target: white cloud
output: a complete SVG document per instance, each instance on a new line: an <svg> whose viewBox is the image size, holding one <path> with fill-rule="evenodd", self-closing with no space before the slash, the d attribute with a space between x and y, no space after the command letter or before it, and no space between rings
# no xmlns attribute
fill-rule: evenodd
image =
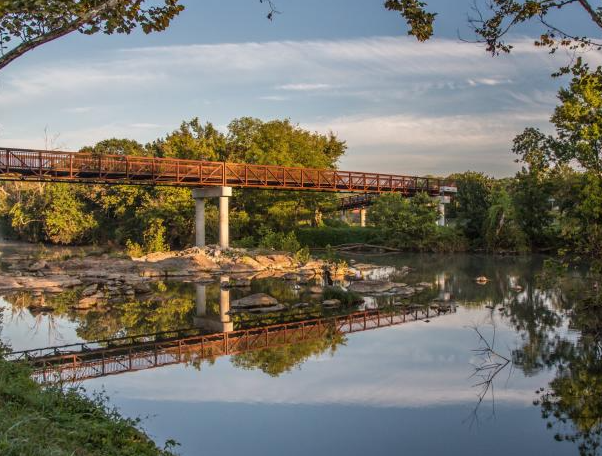
<svg viewBox="0 0 602 456"><path fill-rule="evenodd" d="M289 84L281 85L276 88L282 90L299 91L310 91L323 90L331 88L332 86L328 84L318 83L293 83Z"/></svg>
<svg viewBox="0 0 602 456"><path fill-rule="evenodd" d="M0 101L2 116L4 144L24 140L28 145L48 123L71 149L75 149L105 137L125 136L144 142L176 127L181 121L196 116L225 126L233 118L249 115L264 118L288 118L319 131L333 130L351 146L344 165L369 166L373 170L414 168L422 173L436 171L431 167L443 163L464 169L476 164L495 174L511 172L513 159L508 152L513 135L529 125L544 126L555 102L554 94L560 81L548 77L563 61L563 56L552 56L533 47L531 39L516 41L512 55L491 59L479 46L440 39L421 44L404 37L377 37L346 40L287 41L235 43L138 48L39 65L14 66L0 74Z"/></svg>

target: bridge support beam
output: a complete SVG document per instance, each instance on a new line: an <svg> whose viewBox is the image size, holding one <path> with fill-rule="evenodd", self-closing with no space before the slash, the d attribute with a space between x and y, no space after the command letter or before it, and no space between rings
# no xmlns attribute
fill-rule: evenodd
<svg viewBox="0 0 602 456"><path fill-rule="evenodd" d="M233 322L229 313L230 309L230 292L228 288L229 277L223 275L220 279L219 321L215 316L207 315L207 307L206 286L201 284L197 284L196 289L196 314L193 320L195 327L212 332L233 332Z"/></svg>
<svg viewBox="0 0 602 456"><path fill-rule="evenodd" d="M232 195L232 187L215 187L213 188L197 188L192 190L192 195L195 200L195 204L196 212L195 216L196 246L201 247L206 246L205 231L205 200L209 198L219 198L219 244L221 248L229 248L229 199Z"/></svg>
<svg viewBox="0 0 602 456"><path fill-rule="evenodd" d="M360 208L360 226L362 227L366 227L366 218L367 210L365 207L361 207L363 208Z"/></svg>
<svg viewBox="0 0 602 456"><path fill-rule="evenodd" d="M438 218L437 225L440 226L446 226L445 206L450 203L450 197L448 196L443 195L439 197L438 204L439 220Z"/></svg>

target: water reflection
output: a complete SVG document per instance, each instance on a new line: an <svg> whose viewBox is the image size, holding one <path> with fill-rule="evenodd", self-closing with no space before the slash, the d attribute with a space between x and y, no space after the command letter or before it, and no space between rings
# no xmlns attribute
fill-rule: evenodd
<svg viewBox="0 0 602 456"><path fill-rule="evenodd" d="M355 259L359 261L414 267L402 280L413 285L426 282L425 292L408 300L413 304L460 303L457 313L429 322L346 335L335 332L325 333L316 338L294 340L262 350L233 351L224 359L216 348L212 359L187 358L187 365L197 369L208 363L200 383L197 370L178 365L148 373L139 372L102 380L104 384L119 391L114 397L121 406L135 400L134 414L139 414L148 399L162 405L157 413L178 420L178 414L169 415L169 404L180 404L173 409L197 418L205 413L193 404L296 404L328 406L334 414L334 404L357 407L391 407L401 412L409 407L431 406L430 412L414 411L410 423L425 413L424 428L411 428L419 433L438 421L445 408L454 422L463 423L480 399L481 388L471 388L471 365L479 362L473 351L483 346L472 326L479 328L487 341L492 342L492 322L496 328L496 353L510 360L513 367L490 379L496 393L495 436L513 429L511 422L520 423L548 454L599 454L602 430L602 303L587 270L575 270L572 278L560 285L541 282L542 257L494 258L475 256L405 256ZM329 316L308 289L283 280L266 278L252 282L249 288L230 288L226 276L221 283L201 284L158 283L144 299L122 303L104 311L75 312L60 303L69 300L69 296L51 296L31 312L27 295L6 296L3 339L10 339L14 348L33 348L18 331L29 331L36 318L47 323L50 314L61 329L60 342L86 341L194 328L205 333L230 333L250 328ZM253 293L267 293L286 305L284 313L262 315L230 313L232 301ZM446 435L450 449L468 454L502 454L503 445L462 447L461 440L478 440L471 431L454 428L457 435ZM388 308L395 299L385 294L370 294L363 308ZM184 454L195 454L197 447L172 427L164 435L187 442ZM376 449L392 451L394 442L383 435ZM491 403L485 399L478 412L490 419ZM530 444L522 440L512 451L520 455ZM16 311L29 326L18 325L10 318ZM487 276L490 282L480 285L475 283L476 276ZM339 429L337 436L348 439L353 431ZM487 435L487 418L477 432ZM101 387L100 379L89 383L90 387ZM260 437L269 437L258 428L253 427ZM342 421L348 412L341 411L337 417ZM411 433L404 437L409 442L416 440ZM159 427L152 428L160 436L164 436ZM566 443L550 446L556 439ZM304 301L308 307L294 307Z"/></svg>

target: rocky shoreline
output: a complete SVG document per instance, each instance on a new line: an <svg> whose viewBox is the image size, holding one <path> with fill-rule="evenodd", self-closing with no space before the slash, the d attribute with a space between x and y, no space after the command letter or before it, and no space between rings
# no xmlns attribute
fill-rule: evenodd
<svg viewBox="0 0 602 456"><path fill-rule="evenodd" d="M293 283L295 287L305 287L314 295L321 295L327 283L344 284L346 291L375 296L384 295L391 296L399 301L431 288L432 284L423 283L410 286L404 283L391 281L391 276L404 277L409 268L397 269L393 267L354 263L350 265L315 259L302 263L289 253L239 249L221 250L213 245L201 248L195 247L181 251L154 253L138 258L133 258L104 254L80 256L52 260L34 259L27 255L14 254L2 257L0 276L0 294L27 292L35 297L72 290L78 290L70 307L75 310L87 310L101 305L116 303L149 295L152 290L151 283L165 280L200 283L214 283L219 281L222 288L239 288L250 287L252 279L279 278ZM280 302L268 299L263 307L275 311L284 310ZM322 304L325 308L338 306L342 303L337 299L324 298Z"/></svg>

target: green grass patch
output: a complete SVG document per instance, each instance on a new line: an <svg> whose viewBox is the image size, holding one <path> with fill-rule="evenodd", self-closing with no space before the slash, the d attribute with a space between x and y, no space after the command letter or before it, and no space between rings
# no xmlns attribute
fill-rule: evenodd
<svg viewBox="0 0 602 456"><path fill-rule="evenodd" d="M0 358L0 454L4 456L113 456L166 456L174 454L168 449L173 447L174 442L168 442L165 449L161 449L143 432L138 428L139 421L122 417L117 411L108 407L106 397L98 395L93 398L87 398L77 389L62 389L58 387L43 388L30 378L31 371L27 365L11 363Z"/></svg>

